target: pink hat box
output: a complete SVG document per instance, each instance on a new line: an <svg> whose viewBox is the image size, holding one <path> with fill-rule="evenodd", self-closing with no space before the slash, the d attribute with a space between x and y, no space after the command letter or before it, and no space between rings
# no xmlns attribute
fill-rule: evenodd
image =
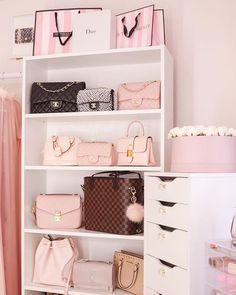
<svg viewBox="0 0 236 295"><path fill-rule="evenodd" d="M172 144L171 172L182 172L221 173L232 173L236 172L236 137L226 136L185 136L182 137L171 138Z"/></svg>

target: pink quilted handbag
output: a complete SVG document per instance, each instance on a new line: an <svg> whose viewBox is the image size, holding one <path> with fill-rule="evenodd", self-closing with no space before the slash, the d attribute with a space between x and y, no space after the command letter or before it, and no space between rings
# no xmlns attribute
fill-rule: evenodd
<svg viewBox="0 0 236 295"><path fill-rule="evenodd" d="M139 121L134 121L129 124L127 131L126 137L120 138L117 144L117 165L122 166L150 166L155 165L155 161L153 151L153 142L152 137L144 135L144 128L143 124ZM140 132L139 136L131 137L129 136L130 128L134 123L138 123L140 127Z"/></svg>
<svg viewBox="0 0 236 295"><path fill-rule="evenodd" d="M114 164L114 147L112 143L104 142L80 142L78 146L78 162L77 160L78 165L85 166L110 166Z"/></svg>
<svg viewBox="0 0 236 295"><path fill-rule="evenodd" d="M77 137L73 136L53 136L49 139L48 139L45 145L44 152L44 157L43 164L46 165L77 165L77 159L78 143L82 141Z"/></svg>
<svg viewBox="0 0 236 295"><path fill-rule="evenodd" d="M108 292L113 292L115 285L115 268L113 264L108 262L98 261L83 260L79 260L74 263L73 272L73 283L75 288L78 288Z"/></svg>
<svg viewBox="0 0 236 295"><path fill-rule="evenodd" d="M40 242L37 248L35 255L34 273L33 278L33 283L36 283L49 285L65 287L65 293L63 294L68 294L68 289L70 285L74 261L78 260L78 250L72 238L65 238L53 240L50 236L49 238L43 237Z"/></svg>
<svg viewBox="0 0 236 295"><path fill-rule="evenodd" d="M149 81L151 82L128 83L122 84L119 86L117 95L118 99L118 110L144 109L159 109L160 107L160 85L161 85L160 81Z"/></svg>
<svg viewBox="0 0 236 295"><path fill-rule="evenodd" d="M52 229L75 229L80 227L82 222L82 201L80 195L40 195L36 197L36 223L39 228Z"/></svg>

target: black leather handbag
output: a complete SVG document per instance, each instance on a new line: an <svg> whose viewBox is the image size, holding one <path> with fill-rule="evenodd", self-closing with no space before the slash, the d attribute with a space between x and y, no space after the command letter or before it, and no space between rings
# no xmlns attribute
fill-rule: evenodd
<svg viewBox="0 0 236 295"><path fill-rule="evenodd" d="M46 82L44 83L36 82L32 84L31 97L31 113L47 113L70 112L78 112L77 99L77 95L80 90L84 90L86 86L85 82Z"/></svg>

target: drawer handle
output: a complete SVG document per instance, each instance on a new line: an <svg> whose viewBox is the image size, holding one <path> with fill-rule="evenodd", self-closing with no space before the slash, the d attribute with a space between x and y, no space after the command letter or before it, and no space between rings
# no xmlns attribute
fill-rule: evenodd
<svg viewBox="0 0 236 295"><path fill-rule="evenodd" d="M161 240L165 240L166 236L167 235L163 232L159 233L159 239Z"/></svg>
<svg viewBox="0 0 236 295"><path fill-rule="evenodd" d="M166 214L166 208L164 207L160 207L159 209L159 213L163 215Z"/></svg>
<svg viewBox="0 0 236 295"><path fill-rule="evenodd" d="M159 184L159 188L163 190L166 189L166 183L164 182L160 182Z"/></svg>
<svg viewBox="0 0 236 295"><path fill-rule="evenodd" d="M164 268L160 268L159 271L159 275L164 276L166 274L166 270Z"/></svg>

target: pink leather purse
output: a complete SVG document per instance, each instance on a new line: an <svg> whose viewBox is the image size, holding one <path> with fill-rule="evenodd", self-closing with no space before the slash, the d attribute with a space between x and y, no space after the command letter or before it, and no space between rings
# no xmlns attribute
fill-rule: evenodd
<svg viewBox="0 0 236 295"><path fill-rule="evenodd" d="M160 107L160 85L161 85L160 81L149 81L151 82L128 83L122 84L119 86L117 95L118 99L118 110L142 109L159 109Z"/></svg>
<svg viewBox="0 0 236 295"><path fill-rule="evenodd" d="M35 263L34 268L33 283L36 283L50 285L65 287L65 291L64 295L68 293L68 289L71 283L71 278L73 267L74 261L78 259L78 250L72 238L68 238L58 239L54 240L50 238L43 237L40 242L37 248L35 255Z"/></svg>
<svg viewBox="0 0 236 295"><path fill-rule="evenodd" d="M112 143L104 142L82 142L78 144L78 159L77 161L78 165L85 166L110 166L114 164L114 147Z"/></svg>
<svg viewBox="0 0 236 295"><path fill-rule="evenodd" d="M35 210L36 216L36 223L38 227L48 229L75 229L80 227L82 223L82 201L80 195L40 195L36 197L36 206Z"/></svg>
<svg viewBox="0 0 236 295"><path fill-rule="evenodd" d="M115 285L115 268L113 264L114 263L110 263L99 261L79 260L74 263L73 272L73 283L75 288L79 288L86 289L109 292L113 292Z"/></svg>
<svg viewBox="0 0 236 295"><path fill-rule="evenodd" d="M153 142L152 137L144 135L144 128L143 124L139 121L133 121L128 125L127 133L125 137L119 139L117 145L117 165L122 166L150 166L155 165L155 161L153 151ZM140 125L140 132L138 136L132 137L129 136L131 126L136 123Z"/></svg>
<svg viewBox="0 0 236 295"><path fill-rule="evenodd" d="M48 139L45 145L44 150L44 157L43 164L46 165L77 165L77 159L78 143L82 141L77 137L73 136L53 136L49 139Z"/></svg>

